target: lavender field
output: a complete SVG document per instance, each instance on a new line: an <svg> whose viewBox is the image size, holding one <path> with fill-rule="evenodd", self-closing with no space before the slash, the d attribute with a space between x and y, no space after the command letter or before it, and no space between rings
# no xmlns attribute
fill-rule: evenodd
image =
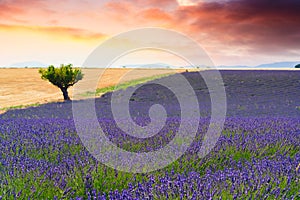
<svg viewBox="0 0 300 200"><path fill-rule="evenodd" d="M95 159L84 146L77 134L73 119L71 102L46 104L41 106L24 109L8 111L0 116L0 199L151 199L278 199L300 199L299 185L300 169L297 171L300 161L300 71L234 71L226 70L221 72L227 96L227 113L224 127L222 134L213 150L205 158L199 158L197 153L201 146L203 137L208 127L211 113L211 103L209 93L204 81L197 72L183 73L197 95L201 117L199 121L199 127L195 139L183 156L175 162L164 168L153 172L137 174L123 172L115 170L106 166ZM118 146L133 152L147 152L156 150L167 144L175 135L180 123L180 107L175 95L166 88L150 82L149 84L139 87L130 99L131 115L135 122L142 125L149 123L148 111L150 106L158 103L166 109L168 118L164 127L157 135L146 139L138 139L128 135L118 128L114 120L110 107L111 92L96 100L96 106L98 120L107 137ZM176 80L177 74L162 78Z"/></svg>

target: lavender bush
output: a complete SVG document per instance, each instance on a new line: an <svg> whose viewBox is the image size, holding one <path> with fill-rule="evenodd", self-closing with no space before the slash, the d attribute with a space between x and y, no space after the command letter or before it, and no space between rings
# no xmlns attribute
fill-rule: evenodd
<svg viewBox="0 0 300 200"><path fill-rule="evenodd" d="M224 129L215 148L204 158L200 159L197 154L202 142L203 135L206 131L209 124L210 114L210 99L205 83L197 73L184 73L197 94L200 104L201 119L199 119L199 129L195 140L182 157L164 169L146 174L134 174L122 172L107 167L96 160L85 148L77 135L71 112L71 103L54 103L21 110L12 110L0 115L0 199L299 199L299 173L296 169L300 162L300 112L298 108L299 104L300 90L300 71L221 71L227 93L228 111ZM102 98L96 100L97 117L108 138L117 145L129 151L140 152L146 152L158 149L167 144L175 135L180 122L180 108L173 94L165 88L153 84L149 84L137 89L130 102L131 114L136 123L143 125L149 123L148 110L153 103L159 103L165 107L169 116L165 126L158 135L145 139L137 139L122 132L116 125L110 109L110 100L111 94L107 94ZM164 77L166 78L176 78L176 76Z"/></svg>

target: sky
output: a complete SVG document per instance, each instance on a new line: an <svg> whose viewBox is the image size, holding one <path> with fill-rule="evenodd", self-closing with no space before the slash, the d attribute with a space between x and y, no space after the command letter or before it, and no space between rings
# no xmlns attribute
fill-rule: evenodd
<svg viewBox="0 0 300 200"><path fill-rule="evenodd" d="M120 33L143 27L157 27L177 31L196 41L205 51L215 65L247 65L252 66L267 63L286 61L300 61L300 0L294 0L154 0L124 0L120 1L112 0L20 0L0 0L0 47L1 53L0 66L7 66L13 63L32 61L38 61L43 63L56 65L64 63L72 63L80 67L92 51L103 42ZM164 53L159 53L135 52L136 56L130 55L122 61L126 64L167 62L171 64L182 63L181 61L174 63L174 54L169 57ZM117 62L122 64L121 60Z"/></svg>

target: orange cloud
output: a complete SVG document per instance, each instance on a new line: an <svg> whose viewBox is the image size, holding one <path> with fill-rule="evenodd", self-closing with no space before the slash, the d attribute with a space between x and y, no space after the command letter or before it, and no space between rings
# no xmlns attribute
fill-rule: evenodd
<svg viewBox="0 0 300 200"><path fill-rule="evenodd" d="M171 15L164 11L158 8L150 8L145 10L144 10L139 13L138 16L139 16L145 19L146 20L164 21L171 21L173 19Z"/></svg>
<svg viewBox="0 0 300 200"><path fill-rule="evenodd" d="M20 31L20 32L24 31L29 32L40 33L60 38L65 38L79 40L87 41L90 40L99 40L103 39L107 36L106 35L101 33L95 33L82 29L66 27L52 26L46 27L48 26L30 26L12 25L0 24L0 31Z"/></svg>
<svg viewBox="0 0 300 200"><path fill-rule="evenodd" d="M129 2L134 5L135 5L140 8L159 8L163 9L174 8L178 6L178 2L175 0L126 0L124 1Z"/></svg>
<svg viewBox="0 0 300 200"><path fill-rule="evenodd" d="M25 10L18 7L14 5L4 4L5 3L0 3L0 20L4 20L19 21L15 16L16 15L21 15L25 13ZM15 14L15 15L13 14L14 12Z"/></svg>
<svg viewBox="0 0 300 200"><path fill-rule="evenodd" d="M105 9L109 9L107 10L117 14L121 15L121 16L126 14L131 13L134 11L134 6L130 3L123 1L125 2L107 2L104 7Z"/></svg>

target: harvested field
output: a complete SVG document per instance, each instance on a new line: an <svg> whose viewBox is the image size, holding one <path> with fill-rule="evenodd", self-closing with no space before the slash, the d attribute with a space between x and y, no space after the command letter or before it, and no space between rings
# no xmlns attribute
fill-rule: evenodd
<svg viewBox="0 0 300 200"><path fill-rule="evenodd" d="M37 69L23 69L0 69L0 109L14 106L35 104L36 103L44 103L56 101L62 101L62 95L59 89L48 82L41 79ZM100 69L83 69L83 73L87 75L102 74L101 80L98 84L98 87L101 88L110 86L118 84L119 81L124 82L137 79L158 75L171 73L175 73L175 70L167 69L106 69L108 70ZM72 88L69 88L70 94L72 96ZM99 77L95 77L95 79L99 79Z"/></svg>

